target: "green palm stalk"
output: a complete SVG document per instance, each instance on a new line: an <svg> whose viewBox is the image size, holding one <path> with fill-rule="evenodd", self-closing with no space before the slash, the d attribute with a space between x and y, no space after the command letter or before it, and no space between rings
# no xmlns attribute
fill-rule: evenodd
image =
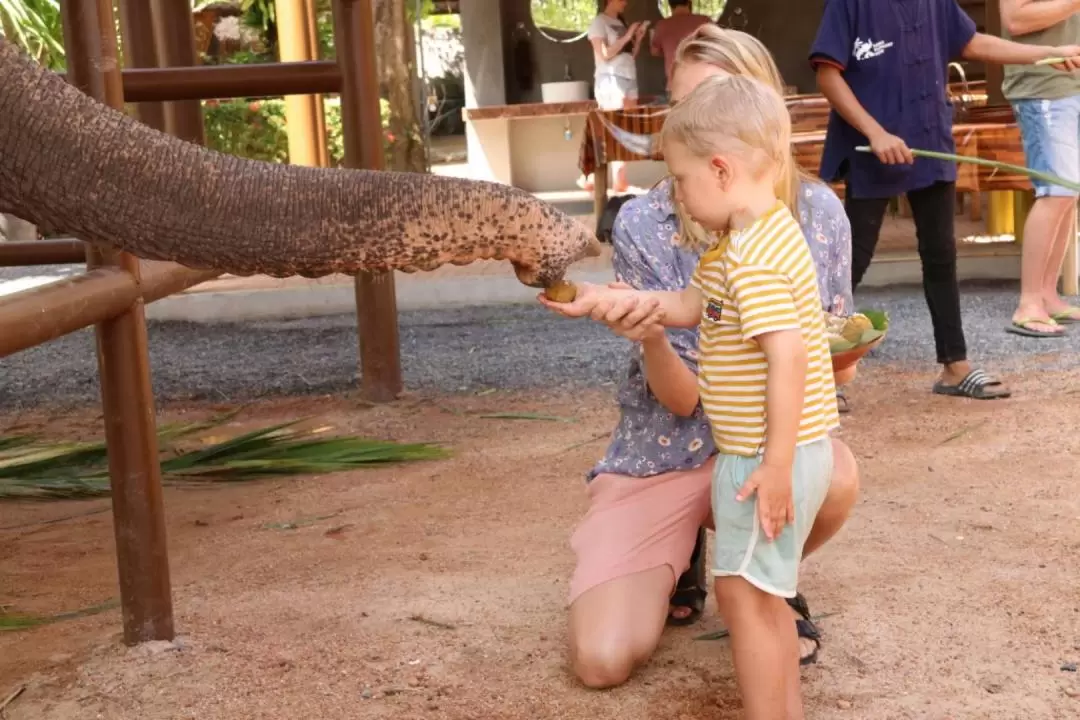
<svg viewBox="0 0 1080 720"><path fill-rule="evenodd" d="M1065 179L1052 174L1034 170L1021 166L969 156L963 156L947 153L909 148L910 152L915 156L950 161L956 163L967 163L1020 174L1039 179L1045 182L1068 188L1075 191L1080 192L1080 184ZM868 146L857 146L856 151L869 153L873 150Z"/></svg>

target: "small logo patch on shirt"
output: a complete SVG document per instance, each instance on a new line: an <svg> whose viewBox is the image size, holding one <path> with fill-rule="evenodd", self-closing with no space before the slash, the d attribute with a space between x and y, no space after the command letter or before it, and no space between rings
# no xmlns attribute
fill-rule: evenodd
<svg viewBox="0 0 1080 720"><path fill-rule="evenodd" d="M721 321L723 306L722 302L710 299L706 304L705 313L706 316L710 321L717 322Z"/></svg>
<svg viewBox="0 0 1080 720"><path fill-rule="evenodd" d="M875 42L871 39L863 40L857 37L854 42L852 52L856 61L860 61L880 56L884 54L886 50L893 46L892 42L879 41Z"/></svg>

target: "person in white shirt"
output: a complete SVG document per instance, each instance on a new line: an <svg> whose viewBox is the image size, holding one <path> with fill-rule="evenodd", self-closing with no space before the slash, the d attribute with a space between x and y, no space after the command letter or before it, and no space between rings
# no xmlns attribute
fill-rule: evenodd
<svg viewBox="0 0 1080 720"><path fill-rule="evenodd" d="M594 83L594 93L598 106L605 111L635 106L638 94L636 59L648 26L648 22L637 22L627 25L622 16L629 0L608 0L603 11L594 18L587 32L587 36L593 48L595 64ZM624 192L628 187L624 163L614 162L611 166L614 178L613 189L617 192ZM583 182L583 187L591 190L591 178Z"/></svg>

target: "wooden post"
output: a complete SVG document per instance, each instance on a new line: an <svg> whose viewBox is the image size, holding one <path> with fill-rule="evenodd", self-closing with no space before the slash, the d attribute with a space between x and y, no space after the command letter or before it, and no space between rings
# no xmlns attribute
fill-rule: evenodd
<svg viewBox="0 0 1080 720"><path fill-rule="evenodd" d="M143 301L137 297L124 313L96 325L97 349L110 474L111 492L124 636L127 644L156 640L170 640L175 637L153 392L151 385ZM113 108L123 110L123 89L117 60L116 33L111 0L84 1L65 0L61 5L69 81ZM139 260L126 252L88 252L89 264L117 268L139 280Z"/></svg>
<svg viewBox="0 0 1080 720"><path fill-rule="evenodd" d="M119 7L123 42L125 67L142 68L155 68L160 66L154 39L154 26L150 4L143 0L120 0ZM138 103L135 107L135 115L143 123L160 131L165 131L166 127L164 103Z"/></svg>
<svg viewBox="0 0 1080 720"><path fill-rule="evenodd" d="M994 191L989 193L987 228L988 235L997 236L1009 234L1014 234L1014 216L1013 195L1012 191Z"/></svg>
<svg viewBox="0 0 1080 720"><path fill-rule="evenodd" d="M321 96L307 95L287 95L285 99L286 127L289 151L289 162L296 165L321 166L322 158L318 116L321 105ZM278 30L278 47L280 62L298 62L315 60L317 48L311 45L313 30L309 26L309 20L314 13L309 13L309 0L276 0L276 19Z"/></svg>
<svg viewBox="0 0 1080 720"><path fill-rule="evenodd" d="M1017 245L1022 245L1026 221L1033 205L1034 201L1034 196L1033 191L1025 190L1017 190L1013 191L1014 199L1014 240Z"/></svg>
<svg viewBox="0 0 1080 720"><path fill-rule="evenodd" d="M160 67L184 67L197 65L194 23L190 3L173 0L150 0L150 11L153 23L158 62ZM205 144L205 134L201 102L196 100L164 102L165 130L181 139L197 144Z"/></svg>
<svg viewBox="0 0 1080 720"><path fill-rule="evenodd" d="M345 150L344 166L378 170L385 165L379 104L379 91L375 61L374 22L372 0L333 0L336 52L342 75L341 108ZM387 402L396 398L402 389L398 325L394 276L392 272L362 273L355 280L361 372L361 389L365 398L374 402Z"/></svg>

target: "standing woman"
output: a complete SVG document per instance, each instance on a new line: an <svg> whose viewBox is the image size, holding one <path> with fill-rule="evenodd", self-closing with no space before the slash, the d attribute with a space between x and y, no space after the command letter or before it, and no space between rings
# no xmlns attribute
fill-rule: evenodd
<svg viewBox="0 0 1080 720"><path fill-rule="evenodd" d="M595 63L594 82L594 93L598 106L603 110L615 110L636 106L638 95L636 60L648 23L640 22L627 25L622 15L629 0L607 0L604 10L594 18L587 32L588 39L592 45ZM614 178L613 189L617 192L625 192L628 187L624 162L612 162L611 166ZM591 190L591 179L583 182L582 186Z"/></svg>

